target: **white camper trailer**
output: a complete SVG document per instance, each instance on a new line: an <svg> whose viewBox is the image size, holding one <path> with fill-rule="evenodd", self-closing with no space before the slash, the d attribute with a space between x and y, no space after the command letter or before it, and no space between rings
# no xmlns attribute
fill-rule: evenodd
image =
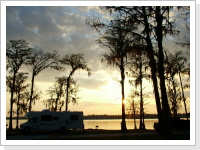
<svg viewBox="0 0 200 150"><path fill-rule="evenodd" d="M83 118L83 112L77 111L69 112L52 112L48 110L44 110L42 111L35 111L26 113L25 116L26 117L28 118L28 121L20 125L20 129L24 131L37 130L59 130L63 131L69 129L84 129Z"/></svg>

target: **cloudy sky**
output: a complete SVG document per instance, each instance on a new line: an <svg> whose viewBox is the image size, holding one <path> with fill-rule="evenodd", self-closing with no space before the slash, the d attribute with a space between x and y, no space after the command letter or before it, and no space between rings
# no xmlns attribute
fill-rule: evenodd
<svg viewBox="0 0 200 150"><path fill-rule="evenodd" d="M106 64L101 64L100 57L104 50L104 49L97 44L95 40L99 37L98 33L86 24L86 20L89 20L93 17L99 16L102 18L107 19L110 17L109 13L100 10L98 6L55 6L14 6L10 6L6 8L6 41L12 40L23 39L30 43L30 47L37 47L41 48L45 51L57 50L61 56L73 53L83 53L89 68L92 70L92 76L88 77L86 71L77 71L73 77L78 81L80 88L79 96L82 97L79 101L78 105L69 105L69 110L74 111L83 111L85 115L94 114L121 114L121 91L119 83L114 80L119 77L119 72L114 68L107 67ZM63 72L48 69L40 73L35 80L35 85L38 89L42 90L43 96L40 101L33 107L33 110L37 111L45 109L45 105L41 102L47 98L46 91L49 87L53 85L55 81L55 77L60 77L64 75L68 75L68 68ZM150 103L145 107L148 109L147 113L156 113L155 101L153 98L152 84L146 81L145 87L145 91L150 97L146 101ZM182 49L173 43L174 38L168 38L164 44L168 49L177 50ZM187 34L182 21L178 26L182 35ZM125 93L127 97L130 92L130 87L127 80L126 82ZM7 111L9 107L9 94L7 94Z"/></svg>

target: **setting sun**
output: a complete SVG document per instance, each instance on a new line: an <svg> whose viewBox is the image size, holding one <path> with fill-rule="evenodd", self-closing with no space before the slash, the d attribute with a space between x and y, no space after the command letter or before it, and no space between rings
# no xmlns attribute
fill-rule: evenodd
<svg viewBox="0 0 200 150"><path fill-rule="evenodd" d="M126 99L124 99L123 102L125 105L127 103Z"/></svg>

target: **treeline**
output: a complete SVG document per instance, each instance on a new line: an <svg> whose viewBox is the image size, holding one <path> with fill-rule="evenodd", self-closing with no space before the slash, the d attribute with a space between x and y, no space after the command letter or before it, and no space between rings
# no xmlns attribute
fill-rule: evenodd
<svg viewBox="0 0 200 150"><path fill-rule="evenodd" d="M110 115L104 114L106 115L90 115L84 116L84 119L121 119L122 117L122 115ZM158 119L158 115L156 114L145 114L144 117L146 119ZM181 118L185 118L186 117L185 114L179 113L177 116ZM133 115L127 115L126 113L126 119L134 119ZM140 115L138 113L136 116L135 114L135 119L140 119Z"/></svg>

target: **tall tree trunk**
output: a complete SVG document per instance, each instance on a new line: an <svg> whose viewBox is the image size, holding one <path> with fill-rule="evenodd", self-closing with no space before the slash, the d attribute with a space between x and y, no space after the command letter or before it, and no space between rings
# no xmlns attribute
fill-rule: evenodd
<svg viewBox="0 0 200 150"><path fill-rule="evenodd" d="M160 102L160 98L158 89L158 85L156 75L156 65L154 57L154 53L152 44L150 36L150 30L148 20L146 13L145 6L142 7L142 8L144 16L145 30L146 35L147 49L147 54L150 60L150 64L151 72L151 77L153 81L154 91L155 98L156 102L156 106L158 115L158 120L160 125L164 124L163 123L163 116Z"/></svg>
<svg viewBox="0 0 200 150"><path fill-rule="evenodd" d="M70 74L68 78L67 77L67 81L66 94L66 106L65 111L68 111L68 105L69 97L69 93L70 79Z"/></svg>
<svg viewBox="0 0 200 150"><path fill-rule="evenodd" d="M122 92L122 118L121 129L122 131L126 131L127 129L125 119L126 115L125 114L125 105L124 100L125 100L124 85L125 75L124 74L123 59L122 57L122 61L120 62L122 62L121 67L121 84L122 90L121 88Z"/></svg>
<svg viewBox="0 0 200 150"><path fill-rule="evenodd" d="M142 77L143 79L142 75L143 77L142 70L142 62L140 57L140 64L139 68L140 72L139 70L140 82L140 125L139 129L142 129L143 131L144 127L144 122L143 115L144 117L143 113L144 115L143 108L143 93L142 86L143 88L142 81Z"/></svg>
<svg viewBox="0 0 200 150"><path fill-rule="evenodd" d="M145 130L146 129L144 121L144 107L143 109L143 129Z"/></svg>
<svg viewBox="0 0 200 150"><path fill-rule="evenodd" d="M9 129L13 129L12 124L12 120L13 106L13 100L15 89L15 84L16 76L16 72L14 68L13 79L13 81L11 91L10 107L10 112L9 125Z"/></svg>
<svg viewBox="0 0 200 150"><path fill-rule="evenodd" d="M156 32L158 45L159 65L159 69L158 70L160 81L161 96L162 100L162 108L164 116L164 126L165 130L164 130L166 134L169 134L170 128L170 121L169 123L170 111L168 101L166 89L165 83L164 68L164 58L162 42L163 37L163 33L162 26L163 16L161 15L160 6L156 6L156 16L157 28Z"/></svg>
<svg viewBox="0 0 200 150"><path fill-rule="evenodd" d="M181 86L182 93L182 97L184 104L185 111L187 120L189 120L188 113L187 114L187 109L185 100L186 100L184 95L183 84L182 86L182 81L180 73L180 71L178 72Z"/></svg>
<svg viewBox="0 0 200 150"><path fill-rule="evenodd" d="M29 112L31 112L32 106L33 97L34 85L34 79L35 75L33 70L32 74L31 87L30 99L29 106Z"/></svg>
<svg viewBox="0 0 200 150"><path fill-rule="evenodd" d="M19 105L20 97L20 93L18 93L17 107L17 112L16 125L16 129L19 129L18 124L18 122L19 118L18 120L19 116Z"/></svg>
<svg viewBox="0 0 200 150"><path fill-rule="evenodd" d="M119 35L120 33L119 38L120 39L119 44L120 48L119 49L120 53L119 51L120 55L120 63L121 79L121 84L122 100L122 118L121 127L121 131L127 131L126 123L125 119L126 119L125 109L125 105L124 100L125 100L124 85L125 75L124 71L125 73L124 64L124 55L123 46L123 42L121 42L122 38L122 31L120 27L119 29Z"/></svg>
<svg viewBox="0 0 200 150"><path fill-rule="evenodd" d="M120 48L121 62L120 66L121 74L121 83L122 97L122 118L121 127L121 131L127 131L126 123L125 118L126 118L125 111L125 105L124 100L125 100L124 85L125 76L124 71L124 57L123 59L124 55L122 45L120 42ZM120 31L120 35L121 37L121 33Z"/></svg>
<svg viewBox="0 0 200 150"><path fill-rule="evenodd" d="M178 117L177 116L177 95L176 88L175 84L174 77L173 74L171 78L172 78L173 94L173 99L172 106L173 104L172 108L173 107L174 116Z"/></svg>

